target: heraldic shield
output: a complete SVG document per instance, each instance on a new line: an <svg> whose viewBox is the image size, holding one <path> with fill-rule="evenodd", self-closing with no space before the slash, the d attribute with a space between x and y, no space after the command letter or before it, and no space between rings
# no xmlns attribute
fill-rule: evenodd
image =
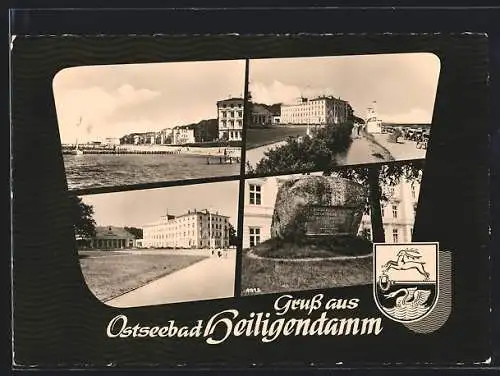
<svg viewBox="0 0 500 376"><path fill-rule="evenodd" d="M438 251L439 243L425 243L395 244L379 243L374 245L373 259L374 271L374 298L379 309L390 319L401 323L415 322L420 320L430 313L437 303L439 292L438 286L439 272Z"/></svg>

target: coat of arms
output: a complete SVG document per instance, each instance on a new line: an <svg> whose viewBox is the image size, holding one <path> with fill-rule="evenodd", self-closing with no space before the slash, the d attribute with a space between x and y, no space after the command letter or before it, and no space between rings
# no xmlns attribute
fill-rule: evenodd
<svg viewBox="0 0 500 376"><path fill-rule="evenodd" d="M419 321L432 311L438 299L438 243L391 244L383 243L374 245L374 295L377 306L384 314L392 320L405 323Z"/></svg>

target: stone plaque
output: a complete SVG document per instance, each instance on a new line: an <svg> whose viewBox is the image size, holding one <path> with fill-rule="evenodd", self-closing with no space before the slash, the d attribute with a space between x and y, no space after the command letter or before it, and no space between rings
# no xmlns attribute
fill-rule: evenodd
<svg viewBox="0 0 500 376"><path fill-rule="evenodd" d="M322 236L345 235L349 235L351 231L353 216L355 210L354 208L337 206L311 206L307 212L306 223L306 236Z"/></svg>

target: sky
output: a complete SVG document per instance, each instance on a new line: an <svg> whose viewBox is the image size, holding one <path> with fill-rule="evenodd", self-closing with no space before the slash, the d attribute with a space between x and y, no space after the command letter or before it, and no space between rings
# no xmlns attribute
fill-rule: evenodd
<svg viewBox="0 0 500 376"><path fill-rule="evenodd" d="M217 118L216 101L231 97L242 97L244 92L245 60L229 60L225 61L132 64L74 67L61 70L53 79L53 89L60 133L62 143L69 143L95 141L103 141L107 137L120 137L128 133L151 131L198 122L204 119Z"/></svg>
<svg viewBox="0 0 500 376"><path fill-rule="evenodd" d="M229 217L230 223L237 229L237 216L239 196L239 181L230 181L186 186L181 186L142 190L98 194L81 196L84 202L93 206L94 210L94 216L97 226L141 227L145 224L158 221L164 214L177 215L185 214L189 210L200 210L207 209Z"/></svg>
<svg viewBox="0 0 500 376"><path fill-rule="evenodd" d="M292 103L300 96L310 97L320 95L331 95L349 101L354 110L355 115L366 119L367 108L375 100L379 118L385 122L416 123L431 123L438 81L440 66L439 57L429 53L406 53L398 54L360 55L331 57L264 59L250 60L249 88L254 101L267 104L280 103Z"/></svg>

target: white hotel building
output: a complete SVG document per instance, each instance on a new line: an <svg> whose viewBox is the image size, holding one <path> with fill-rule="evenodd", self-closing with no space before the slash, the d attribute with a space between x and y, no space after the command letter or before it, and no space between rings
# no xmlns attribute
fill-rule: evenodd
<svg viewBox="0 0 500 376"><path fill-rule="evenodd" d="M219 139L223 139L225 138L232 141L242 141L243 121L243 108L244 100L241 98L228 98L230 99L222 100L217 102L218 125L219 133Z"/></svg>
<svg viewBox="0 0 500 376"><path fill-rule="evenodd" d="M180 216L166 215L161 217L159 221L143 226L143 237L142 246L146 248L220 248L229 248L229 217L205 210L201 211L196 210L190 211Z"/></svg>
<svg viewBox="0 0 500 376"><path fill-rule="evenodd" d="M271 177L248 179L245 185L245 197L243 239L243 249L248 248L269 239L271 235L271 225L276 197L280 183L294 177L300 177L304 175L297 174L279 177ZM390 199L382 205L382 218L385 234L385 243L402 243L411 241L415 215L415 210L418 199L420 185L416 182L412 183L403 181L397 185L383 190ZM365 234L372 240L371 222L370 215L365 213L362 218L359 228L358 235Z"/></svg>
<svg viewBox="0 0 500 376"><path fill-rule="evenodd" d="M311 99L300 97L295 104L281 105L281 116L280 120L281 124L298 124L303 125L307 124L320 125L324 125L339 124L347 121L352 112L352 108L348 102L332 96L323 96Z"/></svg>
<svg viewBox="0 0 500 376"><path fill-rule="evenodd" d="M176 145L179 145L191 143L195 143L195 138L194 129L185 128L179 127L177 127L173 129L172 134L172 143Z"/></svg>

